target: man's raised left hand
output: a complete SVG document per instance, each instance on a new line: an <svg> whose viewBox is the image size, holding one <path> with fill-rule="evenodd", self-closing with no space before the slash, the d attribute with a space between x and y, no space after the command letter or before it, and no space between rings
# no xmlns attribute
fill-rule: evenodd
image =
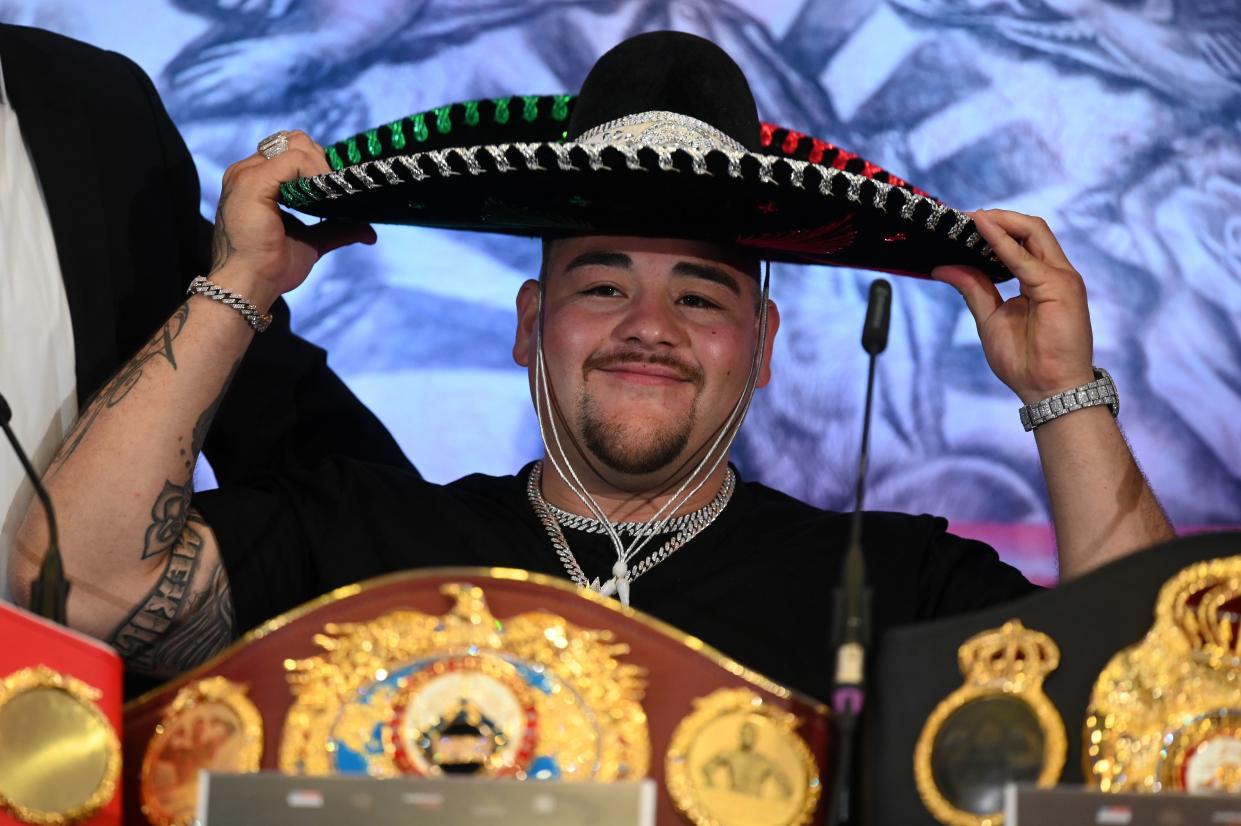
<svg viewBox="0 0 1241 826"><path fill-rule="evenodd" d="M932 278L947 283L961 293L976 323L985 355L992 371L1028 405L1055 393L1093 381L1092 334L1083 278L1071 265L1044 219L1006 210L980 210L971 214L981 235L1020 282L1020 294L1005 301L989 277L977 268L961 265L943 265L932 270Z"/></svg>

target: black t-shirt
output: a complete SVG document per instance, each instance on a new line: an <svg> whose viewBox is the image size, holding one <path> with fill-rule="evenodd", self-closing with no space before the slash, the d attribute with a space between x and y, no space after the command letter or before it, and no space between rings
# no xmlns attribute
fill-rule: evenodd
<svg viewBox="0 0 1241 826"><path fill-rule="evenodd" d="M240 628L244 630L334 588L393 571L438 566L504 566L568 578L525 494L528 466L515 476L472 475L446 485L434 484L397 469L337 458L310 475L260 478L249 485L199 494L193 500L218 538ZM831 599L847 543L850 515L819 510L761 484L739 481L732 500L712 525L632 584L632 605L704 640L743 664L804 693L823 699L829 691ZM985 544L951 535L943 518L870 512L864 518L864 546L876 629L978 609L1031 592L1036 588ZM566 529L571 548L589 578L610 579L615 556L607 537ZM664 541L657 537L646 548L653 553Z"/></svg>

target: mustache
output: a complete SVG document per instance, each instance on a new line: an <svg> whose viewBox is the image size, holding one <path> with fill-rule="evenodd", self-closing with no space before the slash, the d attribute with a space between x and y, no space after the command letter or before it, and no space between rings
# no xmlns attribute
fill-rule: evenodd
<svg viewBox="0 0 1241 826"><path fill-rule="evenodd" d="M598 353L588 357L583 366L583 375L593 370L603 370L616 369L632 364L650 364L665 367L675 372L682 380L700 385L703 379L703 372L700 367L690 364L670 355L637 349L623 349Z"/></svg>

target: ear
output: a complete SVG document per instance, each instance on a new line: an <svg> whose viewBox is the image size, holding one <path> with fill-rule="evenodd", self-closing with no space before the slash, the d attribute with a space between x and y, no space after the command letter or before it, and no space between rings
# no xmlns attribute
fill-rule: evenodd
<svg viewBox="0 0 1241 826"><path fill-rule="evenodd" d="M780 325L780 316L778 307L774 301L768 299L766 339L763 345L763 352L756 387L763 387L769 383L771 376L771 363L775 338Z"/></svg>
<svg viewBox="0 0 1241 826"><path fill-rule="evenodd" d="M540 283L530 278L522 284L516 297L517 317L517 325L513 350L514 361L520 366L527 367L534 362L538 319L540 306Z"/></svg>

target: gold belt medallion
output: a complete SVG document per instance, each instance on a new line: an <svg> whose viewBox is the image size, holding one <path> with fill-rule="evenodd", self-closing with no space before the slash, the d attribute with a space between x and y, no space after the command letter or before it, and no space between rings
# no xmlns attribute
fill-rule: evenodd
<svg viewBox="0 0 1241 826"><path fill-rule="evenodd" d="M666 756L665 773L668 791L678 809L697 826L788 826L811 822L821 793L821 783L815 758L796 730L799 722L796 716L765 703L759 695L747 689L722 689L694 701L694 710L679 723L672 736Z"/></svg>
<svg viewBox="0 0 1241 826"><path fill-rule="evenodd" d="M1086 719L1084 753L1086 774L1104 791L1158 792L1164 790L1241 793L1241 555L1194 564L1179 572L1160 589L1153 626L1142 641L1116 654L1096 679Z"/></svg>
<svg viewBox="0 0 1241 826"><path fill-rule="evenodd" d="M937 705L922 729L914 754L914 771L919 796L938 822L952 826L997 826L1003 823L1003 788L1006 782L1033 782L1042 788L1054 785L1062 773L1068 742L1062 719L1042 688L1045 676L1058 667L1060 655L1055 642L1044 633L1028 630L1015 618L1000 627L973 636L959 647L958 662L966 682Z"/></svg>
<svg viewBox="0 0 1241 826"><path fill-rule="evenodd" d="M195 820L198 797L198 776L200 770L237 773L257 772L260 767L263 748L263 728L261 715L246 695L246 687L221 677L211 677L194 682L181 689L167 708L146 748L141 769L140 791L142 811L154 826L190 826Z"/></svg>
<svg viewBox="0 0 1241 826"><path fill-rule="evenodd" d="M96 704L102 692L81 681L41 666L21 669L0 680L0 808L21 821L42 826L59 826L90 818L110 802L115 794L121 761L120 745L112 725Z"/></svg>
<svg viewBox="0 0 1241 826"><path fill-rule="evenodd" d="M619 661L629 648L612 641L611 632L582 629L549 612L530 612L501 621L492 616L481 588L456 582L441 589L454 603L442 617L402 609L363 623L328 624L315 641L325 650L321 656L284 662L295 699L287 714L279 760L282 771L294 774L364 773L375 776L464 774L522 779L619 780L643 778L649 769L649 735L642 705L646 681L639 667Z"/></svg>

